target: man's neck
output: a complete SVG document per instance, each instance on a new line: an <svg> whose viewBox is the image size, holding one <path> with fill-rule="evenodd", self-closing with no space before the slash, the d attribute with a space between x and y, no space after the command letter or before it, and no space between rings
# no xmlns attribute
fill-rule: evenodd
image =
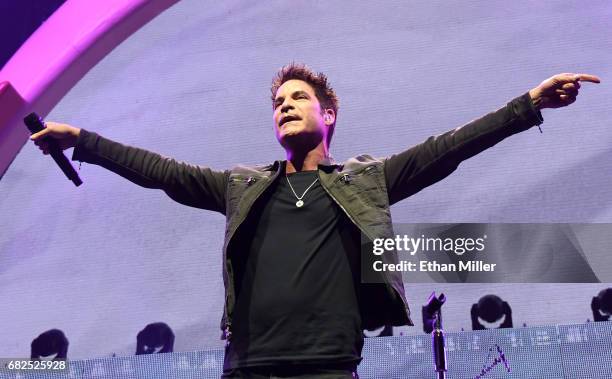
<svg viewBox="0 0 612 379"><path fill-rule="evenodd" d="M287 158L286 173L291 173L303 171L318 170L318 164L324 159L329 157L327 149L322 142L315 148L306 152L287 150Z"/></svg>

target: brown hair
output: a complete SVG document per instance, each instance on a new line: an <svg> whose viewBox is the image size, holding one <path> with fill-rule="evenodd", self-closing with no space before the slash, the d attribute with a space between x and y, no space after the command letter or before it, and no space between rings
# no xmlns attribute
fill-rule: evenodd
<svg viewBox="0 0 612 379"><path fill-rule="evenodd" d="M271 97L273 105L275 100L276 94L280 86L287 81L292 80L301 80L312 86L322 109L332 109L337 118L338 107L338 99L334 90L329 84L326 75L320 72L315 73L308 67L304 64L292 62L279 70L273 80L271 87ZM327 142L328 147L331 141L335 127L335 121L329 128Z"/></svg>

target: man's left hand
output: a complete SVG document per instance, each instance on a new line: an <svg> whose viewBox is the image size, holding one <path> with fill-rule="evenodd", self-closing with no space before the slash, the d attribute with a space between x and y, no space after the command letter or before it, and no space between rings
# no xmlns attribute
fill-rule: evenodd
<svg viewBox="0 0 612 379"><path fill-rule="evenodd" d="M534 105L537 109L550 108L557 108L566 106L573 103L576 99L580 85L580 81L596 83L600 83L600 79L596 75L584 74L563 73L554 76L544 81L537 87L529 91L532 100Z"/></svg>

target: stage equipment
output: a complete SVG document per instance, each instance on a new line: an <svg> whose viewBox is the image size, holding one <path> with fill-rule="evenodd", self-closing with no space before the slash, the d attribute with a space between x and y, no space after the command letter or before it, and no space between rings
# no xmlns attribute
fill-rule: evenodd
<svg viewBox="0 0 612 379"><path fill-rule="evenodd" d="M65 360L67 357L67 353L69 344L68 340L62 331L58 329L52 329L42 333L31 342L31 358L32 360L50 356L56 354L53 360Z"/></svg>
<svg viewBox="0 0 612 379"><path fill-rule="evenodd" d="M173 352L173 347L175 336L171 328L165 323L160 322L149 324L137 334L137 346L136 355L159 353L166 353Z"/></svg>
<svg viewBox="0 0 612 379"><path fill-rule="evenodd" d="M423 329L425 333L432 333L432 346L435 369L438 379L445 379L445 375L447 370L445 344L444 333L442 327L442 319L441 308L446 300L445 294L440 294L437 298L434 291L428 299L427 303L422 307Z"/></svg>
<svg viewBox="0 0 612 379"><path fill-rule="evenodd" d="M474 304L471 309L472 329L475 330L482 330L491 328L484 325L480 322L479 318L483 320L487 323L501 322L499 328L513 328L512 316L512 312L509 304L496 295L485 295L479 299L478 303Z"/></svg>
<svg viewBox="0 0 612 379"><path fill-rule="evenodd" d="M383 325L385 326L376 329L370 330L363 330L363 333L364 337L368 338L373 337L378 337L393 336L393 329L392 325Z"/></svg>
<svg viewBox="0 0 612 379"><path fill-rule="evenodd" d="M607 321L611 319L612 313L612 288L608 288L599 292L597 296L593 297L591 304L591 308L593 313L593 320L596 322L603 321Z"/></svg>

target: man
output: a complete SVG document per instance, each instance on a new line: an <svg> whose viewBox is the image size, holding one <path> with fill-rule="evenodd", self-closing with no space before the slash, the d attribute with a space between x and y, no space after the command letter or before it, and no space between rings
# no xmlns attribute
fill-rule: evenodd
<svg viewBox="0 0 612 379"><path fill-rule="evenodd" d="M187 205L221 212L227 216L223 266L226 300L221 326L227 341L223 376L229 378L269 378L273 376L291 377L346 378L354 377L363 344L362 330L387 325L412 325L399 272L378 273L374 284L362 283L360 264L361 235L371 241L376 238L393 238L389 206L448 176L464 160L508 137L542 122L540 109L566 106L575 101L581 81L600 82L597 77L590 75L561 74L552 77L497 111L385 159L376 159L365 154L337 164L330 159L329 148L336 122L339 103L324 74L316 74L303 65L291 64L280 70L272 84L273 118L276 137L286 152L286 159L258 167L238 167L221 172L176 161L144 150L122 145L87 131L64 124L48 123L47 128L31 137L46 155L49 148L45 138L55 138L63 149L75 146L73 159L101 165L144 187L163 189L172 199ZM380 257L385 263L393 263L398 257L387 253Z"/></svg>

